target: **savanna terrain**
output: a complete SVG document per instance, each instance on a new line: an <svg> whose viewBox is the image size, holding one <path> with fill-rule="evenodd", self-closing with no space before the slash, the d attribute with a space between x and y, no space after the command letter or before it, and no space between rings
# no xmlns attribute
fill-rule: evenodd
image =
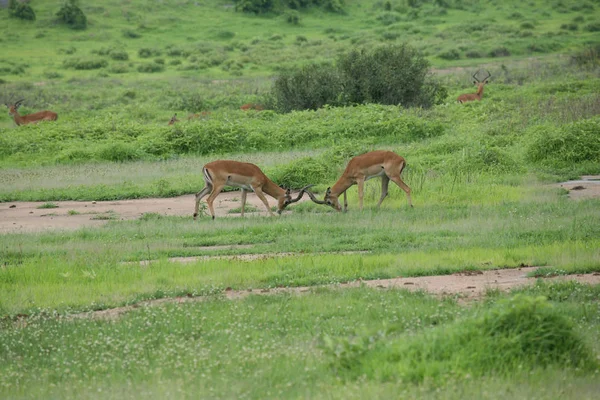
<svg viewBox="0 0 600 400"><path fill-rule="evenodd" d="M600 1L437 0L272 2L204 0L65 2L31 0L25 5L0 0L0 100L10 106L23 98L20 115L51 109L59 119L18 127L6 111L0 114L0 398L320 398L593 399L600 391L600 198ZM408 161L402 177L412 190L413 209L407 205L406 194L393 184L380 209L376 207L382 187L379 178L366 182L363 211L359 211L356 185L348 190L350 210L343 214L305 198L272 218L252 193L244 217L240 217L240 192L230 191L217 198L217 219L210 219L203 203L199 220L193 221L194 194L204 187L202 165L222 158L255 163L278 185L296 190L309 184L319 200L342 173L351 157L376 149L393 150ZM361 65L361 54L407 54L420 62L423 86L406 101L357 100L337 67L362 68L365 77L387 59ZM490 75L480 101L457 103L459 94L476 92L472 75ZM459 282L434 291L425 282ZM240 110L243 104L259 104L263 110ZM391 69L407 76L408 63ZM385 94L394 87L375 87Z"/></svg>

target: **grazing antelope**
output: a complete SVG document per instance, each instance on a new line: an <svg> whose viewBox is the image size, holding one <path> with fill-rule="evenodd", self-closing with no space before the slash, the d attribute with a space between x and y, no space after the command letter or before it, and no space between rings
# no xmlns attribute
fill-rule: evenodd
<svg viewBox="0 0 600 400"><path fill-rule="evenodd" d="M473 82L477 87L477 93L472 93L462 94L456 99L460 103L477 100L480 101L483 95L484 85L488 83L488 79L492 76L486 69L488 76L481 81L476 76L479 71L476 72L473 76L474 80Z"/></svg>
<svg viewBox="0 0 600 400"><path fill-rule="evenodd" d="M176 112L170 120L169 119L168 125L173 125L177 122L179 122L179 119L177 119L177 115Z"/></svg>
<svg viewBox="0 0 600 400"><path fill-rule="evenodd" d="M212 113L209 111L201 111L203 112L193 114L189 114L187 118L188 120L189 121L195 119L205 118L209 116Z"/></svg>
<svg viewBox="0 0 600 400"><path fill-rule="evenodd" d="M21 116L18 112L18 109L21 105L24 99L22 99L12 104L5 104L8 108L8 113L14 120L17 126L29 124L35 124L41 121L56 121L58 116L57 113L47 110Z"/></svg>
<svg viewBox="0 0 600 400"><path fill-rule="evenodd" d="M274 216L264 195L267 194L278 201L277 211L279 215L290 204L297 202L302 198L304 191L313 185L304 187L296 198L292 198L290 189L285 190L281 188L273 182L254 164L227 160L218 160L206 164L203 168L203 172L205 183L205 187L200 191L196 195L195 211L193 215L195 221L197 219L201 199L210 193L207 202L212 219L215 218L213 203L215 199L225 186L236 187L241 188L241 215L244 216L247 191L254 191L263 203L271 216Z"/></svg>
<svg viewBox="0 0 600 400"><path fill-rule="evenodd" d="M317 200L312 192L306 189L304 189L314 203L329 205L338 211L342 210L338 198L343 192L344 196L344 211L347 211L347 199L346 192L348 188L355 184L358 184L358 190L360 209L362 212L363 206L364 182L372 178L380 176L382 179L382 191L380 199L377 205L378 208L388 193L388 185L390 180L397 184L400 188L406 192L409 206L412 207L411 194L411 190L402 180L400 176L406 165L405 159L394 152L379 150L366 153L355 157L351 159L342 175L334 185L327 189L324 200Z"/></svg>
<svg viewBox="0 0 600 400"><path fill-rule="evenodd" d="M264 107L261 105L252 103L248 103L241 106L240 109L245 111L249 110L253 110L260 111L264 110Z"/></svg>

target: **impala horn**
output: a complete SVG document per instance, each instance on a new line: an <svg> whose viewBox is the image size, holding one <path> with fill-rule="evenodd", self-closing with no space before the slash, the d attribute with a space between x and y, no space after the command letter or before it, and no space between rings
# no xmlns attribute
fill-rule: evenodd
<svg viewBox="0 0 600 400"><path fill-rule="evenodd" d="M21 99L16 102L14 104L15 107L19 107L21 105L21 101L22 102L26 99Z"/></svg>
<svg viewBox="0 0 600 400"><path fill-rule="evenodd" d="M484 80L483 78L483 81L487 81L491 76L491 75L487 69L486 71L488 75Z"/></svg>
<svg viewBox="0 0 600 400"><path fill-rule="evenodd" d="M302 198L304 193L309 191L307 190L313 186L315 185L313 183L302 188L299 192L298 196L290 201L288 204L291 204L297 202Z"/></svg>
<svg viewBox="0 0 600 400"><path fill-rule="evenodd" d="M477 81L475 82L480 83L480 81L477 77L477 73L478 74L480 70L477 70L479 71L475 71L477 72L472 75L472 77Z"/></svg>
<svg viewBox="0 0 600 400"><path fill-rule="evenodd" d="M316 199L316 198L312 192L308 190L306 190L306 192L314 203L322 205L327 203L325 201Z"/></svg>

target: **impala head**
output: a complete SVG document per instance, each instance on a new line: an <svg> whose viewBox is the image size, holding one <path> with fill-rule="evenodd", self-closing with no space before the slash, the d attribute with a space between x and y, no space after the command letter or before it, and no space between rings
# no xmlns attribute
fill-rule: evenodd
<svg viewBox="0 0 600 400"><path fill-rule="evenodd" d="M172 118L170 120L168 124L169 125L173 125L177 122L179 122L179 120L177 118L177 114L174 114Z"/></svg>
<svg viewBox="0 0 600 400"><path fill-rule="evenodd" d="M338 212L342 211L342 207L339 203L338 197L332 195L331 192L331 188L329 187L326 192L325 195L324 200L320 200L316 199L316 198L312 192L308 191L307 192L307 193L311 199L311 200L317 204L327 205L333 208Z"/></svg>
<svg viewBox="0 0 600 400"><path fill-rule="evenodd" d="M8 113L11 117L17 114L17 111L24 99L20 99L22 100L19 100L13 104L6 104L6 105L8 108Z"/></svg>
<svg viewBox="0 0 600 400"><path fill-rule="evenodd" d="M484 78L484 79L480 81L477 77L478 72L479 74L479 69L475 74L473 74L474 81L472 82L476 85L480 85L482 86L488 83L488 79L492 76L491 75L486 69L488 76Z"/></svg>
<svg viewBox="0 0 600 400"><path fill-rule="evenodd" d="M281 214L284 209L289 205L298 202L302 198L304 193L307 192L309 188L313 186L312 184L304 187L298 192L298 194L294 199L291 195L291 190L287 189L284 196L279 198L278 203L278 209L276 213Z"/></svg>

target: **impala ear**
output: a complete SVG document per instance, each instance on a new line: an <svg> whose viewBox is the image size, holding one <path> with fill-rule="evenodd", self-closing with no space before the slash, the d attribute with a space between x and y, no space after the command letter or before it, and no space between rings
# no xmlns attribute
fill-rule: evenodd
<svg viewBox="0 0 600 400"><path fill-rule="evenodd" d="M290 196L289 195L291 194L291 190L289 187L286 191L286 195Z"/></svg>
<svg viewBox="0 0 600 400"><path fill-rule="evenodd" d="M477 85L479 83L477 81L473 81L473 84Z"/></svg>

